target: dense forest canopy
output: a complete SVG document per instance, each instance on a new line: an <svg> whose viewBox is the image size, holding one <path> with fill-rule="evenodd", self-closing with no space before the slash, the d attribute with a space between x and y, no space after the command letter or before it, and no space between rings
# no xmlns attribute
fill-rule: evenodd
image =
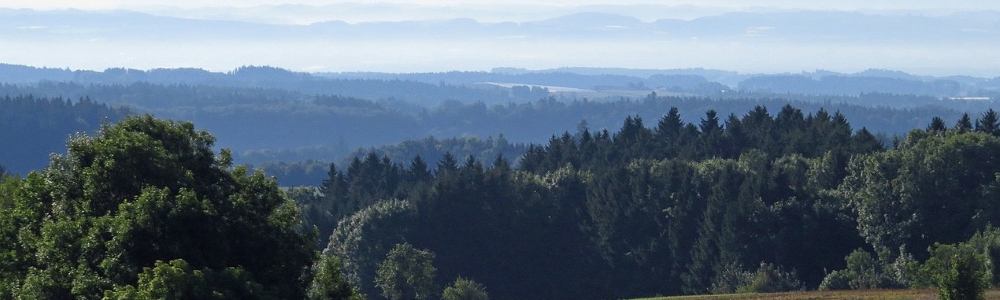
<svg viewBox="0 0 1000 300"><path fill-rule="evenodd" d="M861 82L955 92L953 83L915 79L814 74L812 79L750 77L743 82L757 87L720 90L711 97L651 92L639 98L574 98L537 88L487 88L399 79L322 79L274 68L247 67L222 75L191 70L193 81L164 84L182 70L77 72L73 80L0 85L1 126L0 183L0 250L7 258L0 269L2 297L69 298L155 298L169 293L199 298L429 299L462 295L500 299L604 299L664 295L851 288L924 287L935 285L953 253L965 253L989 272L1000 274L1000 268L980 262L1000 259L1000 207L993 203L999 194L1000 118L989 100L966 101L856 89ZM588 80L646 88L624 76L572 76L558 73L506 75L521 80ZM838 89L850 96L780 94L781 80ZM387 87L394 93L429 93L435 105L365 93ZM163 121L141 113L194 122L218 138L184 121ZM477 74L427 74L422 80L444 76L500 76ZM694 78L668 77L695 86L707 87Z"/></svg>
<svg viewBox="0 0 1000 300"><path fill-rule="evenodd" d="M0 165L4 165L9 173L26 174L33 170L39 170L47 164L50 154L64 148L67 138L78 132L90 132L98 128L101 124L116 122L135 111L127 108L113 107L85 98L75 100L60 98L37 98L30 95L0 97L0 140L4 146L0 148Z"/></svg>
<svg viewBox="0 0 1000 300"><path fill-rule="evenodd" d="M547 143L529 145L518 158L504 156L519 147L504 136L492 139L427 139L355 154L347 163L325 165L325 176L316 188L279 189L275 180L233 165L229 149L215 154L215 138L190 123L157 120L149 115L126 117L118 123L105 122L94 134L70 138L67 154L55 156L43 171L3 178L0 252L9 257L0 269L4 296L52 298L114 298L159 297L168 293L198 297L349 299L360 297L397 299L451 297L460 292L500 299L608 299L656 295L778 291L803 289L926 286L943 251L969 251L1000 257L989 249L999 242L1000 207L994 205L1000 168L994 157L1000 147L1000 119L995 111L957 117L952 125L939 116L889 145L839 111L806 111L787 104L773 111L759 104L740 114L709 110L687 118L677 106L652 121L640 115L626 117L617 130L593 129L584 121L575 130L551 135ZM22 97L20 102L84 108L89 102L37 101ZM438 160L439 144L466 151L460 158L447 149ZM650 97L644 103L672 100ZM936 243L964 243L955 248ZM552 107L572 107L553 101Z"/></svg>
<svg viewBox="0 0 1000 300"><path fill-rule="evenodd" d="M373 283L379 259L395 244L406 243L437 253L434 265L445 280L460 275L482 282L496 298L604 299L638 297L659 294L757 292L838 287L825 282L851 272L829 273L846 268L845 257L863 255L878 256L869 267L880 276L870 287L919 286L918 271L904 270L906 262L927 259L926 249L935 242L950 243L965 241L999 221L996 207L991 202L998 168L989 164L970 167L977 160L991 161L999 145L996 112L989 111L971 123L966 115L953 126L941 126L941 118L926 129L916 129L889 150L864 128L855 131L843 115L820 110L809 114L788 105L774 114L759 106L741 116L719 117L709 110L698 124L683 122L675 109L648 128L641 117L628 117L618 132L581 132L553 137L547 145L531 146L517 169L501 159L488 163L445 155L432 173L419 155L407 164L371 155L342 169L333 164L319 191L299 190L295 197L302 206L305 221L325 232L332 231L325 252L343 258L348 276L370 297L380 293ZM922 164L928 160L949 164L946 168ZM753 281L762 275L766 283Z"/></svg>

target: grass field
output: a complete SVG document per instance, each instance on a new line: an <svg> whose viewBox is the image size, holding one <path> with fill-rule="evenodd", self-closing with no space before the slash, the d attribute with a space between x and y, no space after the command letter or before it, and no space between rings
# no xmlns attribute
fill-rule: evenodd
<svg viewBox="0 0 1000 300"><path fill-rule="evenodd" d="M852 291L818 291L763 294L738 294L716 295L684 296L633 299L637 300L731 300L763 300L767 299L784 300L801 300L824 299L846 300L850 299L873 300L892 300L911 299L930 300L937 299L936 290L930 289L925 290L874 290ZM989 290L986 294L986 299L993 299L1000 300L1000 290Z"/></svg>

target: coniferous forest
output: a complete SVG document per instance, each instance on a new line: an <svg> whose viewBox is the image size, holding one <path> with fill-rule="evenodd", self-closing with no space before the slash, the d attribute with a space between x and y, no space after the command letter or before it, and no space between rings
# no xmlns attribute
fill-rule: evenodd
<svg viewBox="0 0 1000 300"><path fill-rule="evenodd" d="M55 155L44 169L21 176L5 176L0 187L0 294L3 298L86 299L184 298L199 299L483 299L610 299L666 295L830 289L916 288L941 286L942 274L972 269L987 287L997 283L1000 231L991 226L1000 223L1000 119L994 110L952 121L934 117L926 128L916 128L887 145L865 128L853 128L845 115L824 110L806 111L787 105L773 111L763 106L723 117L708 109L697 123L687 123L675 107L655 121L629 116L617 130L591 130L581 123L577 131L554 134L547 144L528 145L521 157L504 157L502 151L489 160L445 153L439 161L416 156L403 161L372 152L340 165L330 163L319 187L281 188L262 172L234 165L230 150L216 148L214 136L191 123L160 120L146 114L105 123L94 133L71 136L65 154ZM65 101L18 98L18 102L66 106Z"/></svg>

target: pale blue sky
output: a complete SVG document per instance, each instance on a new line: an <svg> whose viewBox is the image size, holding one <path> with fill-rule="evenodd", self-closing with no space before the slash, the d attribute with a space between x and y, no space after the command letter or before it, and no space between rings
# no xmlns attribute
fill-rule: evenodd
<svg viewBox="0 0 1000 300"><path fill-rule="evenodd" d="M4 0L0 7L47 9L74 8L83 9L105 9L138 8L157 6L173 6L185 8L192 8L206 6L244 6L286 4L298 4L321 5L349 2L354 3L384 4L389 3L454 6L471 6L521 4L544 6L574 6L594 4L629 4L642 3L668 5L689 5L723 7L734 9L753 7L767 7L783 9L861 10L924 9L996 10L1000 9L1000 1L992 0L952 0L948 1L934 0L841 0L835 1L791 0L762 0L752 1L730 0L670 0L666 1L620 0L616 1L600 0L481 0L475 1L421 0L350 0L223 0L206 1L202 0L88 0L84 1L74 0Z"/></svg>
<svg viewBox="0 0 1000 300"><path fill-rule="evenodd" d="M1000 39L970 40L962 43L878 44L859 44L815 39L810 42L760 41L736 35L725 39L710 40L694 37L651 43L644 40L612 43L599 39L551 40L492 39L488 40L345 40L240 40L206 44L182 40L135 40L102 36L71 38L57 33L33 37L29 35L0 36L0 63L99 70L110 67L149 68L195 67L224 72L243 65L270 65L303 71L364 71L411 72L462 70L488 70L494 67L520 67L534 69L565 67L686 68L700 67L748 72L793 72L823 69L845 72L856 72L870 68L894 69L924 75L949 75L962 74L993 77L1000 75L1000 54L996 50ZM939 15L962 11L1000 10L1000 0L840 0L836 1L776 0L749 1L735 0L679 0L661 1L639 0L482 0L474 1L414 0L170 0L0 0L0 8L65 9L102 10L123 9L191 19L217 19L275 23L309 24L333 20L351 22L471 18L485 22L542 20L577 12L598 10L635 17L647 21L672 18L688 19L734 11L805 10L827 10ZM303 4L325 7L257 7L257 5ZM47 23L18 27L19 31L46 27ZM611 7L607 5L637 4L642 3L660 6ZM338 3L371 4L376 5L333 5ZM67 55L66 49L73 49L74 55Z"/></svg>

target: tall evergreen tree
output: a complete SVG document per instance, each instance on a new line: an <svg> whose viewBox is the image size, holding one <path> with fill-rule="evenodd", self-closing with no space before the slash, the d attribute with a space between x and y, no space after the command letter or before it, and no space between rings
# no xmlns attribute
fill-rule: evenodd
<svg viewBox="0 0 1000 300"><path fill-rule="evenodd" d="M976 122L975 127L975 131L982 132L996 136L1000 136L1000 116L991 108L984 112L981 117Z"/></svg>
<svg viewBox="0 0 1000 300"><path fill-rule="evenodd" d="M960 119L956 122L955 129L961 133L967 132L973 130L973 125L970 117L968 113L964 113Z"/></svg>

